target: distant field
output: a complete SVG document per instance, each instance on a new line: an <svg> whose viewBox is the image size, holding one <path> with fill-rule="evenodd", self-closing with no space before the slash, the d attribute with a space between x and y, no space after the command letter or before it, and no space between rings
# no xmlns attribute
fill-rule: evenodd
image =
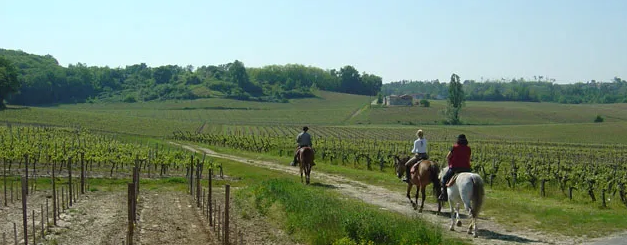
<svg viewBox="0 0 627 245"><path fill-rule="evenodd" d="M484 102L468 101L463 109L460 117L464 123L474 125L507 125L530 124L577 123L592 123L598 114L605 118L605 122L627 122L627 103L617 104L585 104L575 105L551 103L517 102ZM446 106L446 101L431 101L431 107L405 106L391 107L374 107L353 118L351 122L359 124L439 124L444 117L442 113Z"/></svg>
<svg viewBox="0 0 627 245"><path fill-rule="evenodd" d="M76 111L77 110L94 112L119 116L173 120L184 122L193 122L201 124L205 122L212 124L236 124L259 125L294 124L306 124L329 125L345 124L348 119L357 111L369 103L370 98L366 96L344 94L322 91L318 91L318 98L292 100L288 103L253 102L222 99L203 99L188 101L177 101L133 103L91 104L63 105L55 107L62 110Z"/></svg>
<svg viewBox="0 0 627 245"><path fill-rule="evenodd" d="M322 91L318 91L318 98L295 100L285 103L252 102L221 99L207 99L188 101L174 101L139 103L86 104L61 105L50 107L16 107L0 112L0 121L4 122L69 126L79 126L97 130L134 135L157 136L167 136L178 130L185 131L195 131L205 124L203 132L217 131L250 133L259 131L292 136L304 125L309 125L316 136L340 135L344 138L361 138L403 140L413 140L416 129L424 128L428 139L449 141L459 133L464 133L473 139L496 140L604 143L627 143L626 139L619 132L627 132L627 104L569 105L549 103L499 102L468 102L462 113L462 121L472 125L448 126L437 124L443 117L441 113L445 106L445 101L432 101L431 107L388 107L368 106L374 97L351 95ZM606 118L604 123L592 123L597 114Z"/></svg>

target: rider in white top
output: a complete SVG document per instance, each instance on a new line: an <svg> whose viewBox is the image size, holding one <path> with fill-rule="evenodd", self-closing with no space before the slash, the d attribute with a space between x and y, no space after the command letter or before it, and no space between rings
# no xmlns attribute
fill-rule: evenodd
<svg viewBox="0 0 627 245"><path fill-rule="evenodd" d="M427 140L423 138L420 138L414 141L414 147L411 152L416 154L425 153L427 152Z"/></svg>
<svg viewBox="0 0 627 245"><path fill-rule="evenodd" d="M418 130L416 134L418 138L418 139L414 141L414 146L411 152L415 154L412 158L405 163L406 169L406 173L405 177L401 180L408 183L410 182L410 171L411 167L419 161L428 159L427 150L427 141L424 137L423 132L422 130Z"/></svg>

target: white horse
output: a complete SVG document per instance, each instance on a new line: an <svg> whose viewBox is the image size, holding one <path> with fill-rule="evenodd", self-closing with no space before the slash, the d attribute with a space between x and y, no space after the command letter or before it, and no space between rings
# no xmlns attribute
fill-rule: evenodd
<svg viewBox="0 0 627 245"><path fill-rule="evenodd" d="M451 221L450 230L453 231L456 222L458 227L462 225L459 214L459 204L463 202L465 210L467 210L472 218L472 220L468 228L468 234L473 234L474 238L478 236L477 230L476 219L482 207L484 196L484 183L481 177L475 173L466 172L462 173L459 173L454 184L447 188L448 194L448 200L451 212ZM439 179L441 180L444 175L448 170L448 166L440 172Z"/></svg>

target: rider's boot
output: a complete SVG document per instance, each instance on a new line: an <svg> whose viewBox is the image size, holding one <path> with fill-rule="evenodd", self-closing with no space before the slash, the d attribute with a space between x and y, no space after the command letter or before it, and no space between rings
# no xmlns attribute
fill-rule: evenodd
<svg viewBox="0 0 627 245"><path fill-rule="evenodd" d="M412 167L407 167L406 165L406 169L405 176L402 180L403 182L410 183L410 178L411 180L410 173L410 168Z"/></svg>
<svg viewBox="0 0 627 245"><path fill-rule="evenodd" d="M445 186L444 185L441 189L441 193L439 197L438 196L438 200L443 201L448 201L447 187Z"/></svg>
<svg viewBox="0 0 627 245"><path fill-rule="evenodd" d="M297 164L297 155L295 155L293 160L290 164L290 166L296 166Z"/></svg>

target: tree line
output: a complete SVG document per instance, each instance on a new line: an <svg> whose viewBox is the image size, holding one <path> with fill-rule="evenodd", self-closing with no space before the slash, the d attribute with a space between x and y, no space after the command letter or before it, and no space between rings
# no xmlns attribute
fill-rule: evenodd
<svg viewBox="0 0 627 245"><path fill-rule="evenodd" d="M513 79L510 81L498 81L490 80L483 82L477 82L473 80L466 80L462 83L466 100L473 101L515 101L538 102L552 102L573 104L588 103L627 103L627 81L615 77L609 82L601 82L593 80L585 83L581 82L570 84L557 84L553 81L538 79L531 81L526 81L523 79ZM427 99L445 99L448 95L448 87L447 83L442 83L438 80L426 81L413 81L403 80L382 85L382 94L386 95L395 94L424 94Z"/></svg>
<svg viewBox="0 0 627 245"><path fill-rule="evenodd" d="M258 68L245 67L241 61L236 60L232 63L196 67L190 66L168 65L156 67L149 67L144 63L115 68L91 66L81 63L71 64L66 67L61 66L53 56L28 54L22 51L0 49L0 57L9 62L0 63L0 71L10 70L17 74L17 86L13 82L10 91L7 85L11 79L7 76L0 76L0 104L4 98L9 104L32 105L110 101L136 102L142 101L220 97L236 99L287 103L288 99L314 97L313 90L317 89L331 91L364 95L375 95L381 90L382 78L365 72L361 73L348 64L338 70L334 69L329 70L296 64L278 65L271 65ZM2 67L14 67L12 69Z"/></svg>

